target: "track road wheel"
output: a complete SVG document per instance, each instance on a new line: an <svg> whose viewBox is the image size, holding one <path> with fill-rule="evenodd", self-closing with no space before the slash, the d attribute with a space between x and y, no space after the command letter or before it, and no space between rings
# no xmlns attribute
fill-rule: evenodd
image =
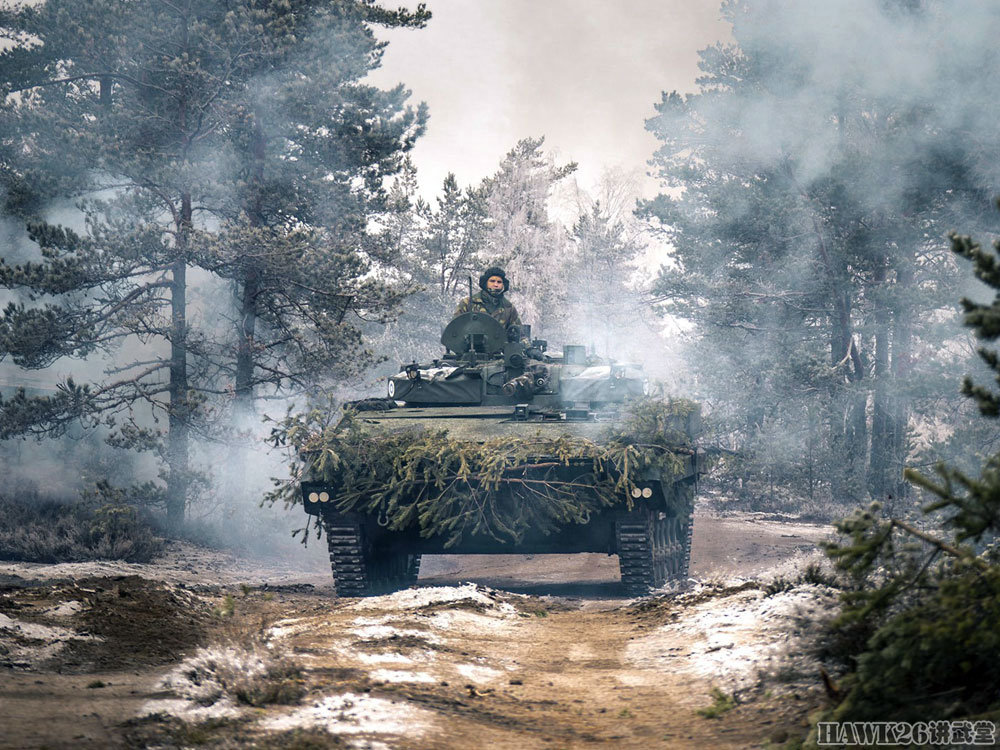
<svg viewBox="0 0 1000 750"><path fill-rule="evenodd" d="M691 536L691 520L689 516L683 517L671 516L663 511L637 507L627 514L622 514L616 521L616 538L623 586L629 596L642 596L663 585L669 580L681 580L687 577L689 564Z"/></svg>
<svg viewBox="0 0 1000 750"><path fill-rule="evenodd" d="M325 526L335 589L338 597L361 597L387 593L409 587L415 583L419 574L420 555L374 548L366 539L363 527L358 521L346 519L326 519Z"/></svg>

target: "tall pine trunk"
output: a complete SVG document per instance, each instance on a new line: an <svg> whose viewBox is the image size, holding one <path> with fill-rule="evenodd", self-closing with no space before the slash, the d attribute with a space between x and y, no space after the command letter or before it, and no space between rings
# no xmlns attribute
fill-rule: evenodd
<svg viewBox="0 0 1000 750"><path fill-rule="evenodd" d="M888 492L894 497L906 497L910 491L910 484L903 476L907 453L907 428L909 417L909 400L899 392L904 388L912 362L912 328L911 311L908 306L900 306L895 315L892 334L893 342L891 369L893 390L890 411L892 458L893 467ZM913 282L912 268L907 264L902 264L897 273L897 280L901 289L911 289Z"/></svg>
<svg viewBox="0 0 1000 750"><path fill-rule="evenodd" d="M246 432L254 412L254 396L253 377L255 365L253 345L257 314L256 301L259 290L257 273L251 260L246 266L241 291L236 361L235 392L232 416L234 431L229 453L228 472L224 485L224 502L225 512L230 522L240 522L239 510L242 500L246 497L249 485L247 471L249 460Z"/></svg>
<svg viewBox="0 0 1000 750"><path fill-rule="evenodd" d="M186 274L188 234L191 226L192 210L190 194L184 194L177 226L177 255L172 268L171 298L169 407L167 450L168 475L167 480L167 523L174 528L180 527L184 519L189 483L189 431L190 407L188 397L186 301Z"/></svg>
<svg viewBox="0 0 1000 750"><path fill-rule="evenodd" d="M851 319L852 300L849 292L840 283L834 295L834 313L831 319L830 345L832 365L844 370L843 382L832 388L827 418L830 432L831 464L829 468L832 499L836 503L856 504L862 500L864 489L864 466L867 449L867 424L866 417L867 393L858 386L864 377L864 370L854 341Z"/></svg>
<svg viewBox="0 0 1000 750"><path fill-rule="evenodd" d="M189 190L182 190L179 211L174 218L174 228L176 233L175 256L171 271L171 321L169 330L170 346L169 382L168 386L169 404L167 447L166 513L168 526L175 529L181 526L185 518L190 480L189 454L190 408L187 360L186 277L190 234L193 224L192 196ZM191 143L188 130L189 102L182 98L177 113L177 129L181 136L181 158L186 161ZM189 42L188 27L189 17L183 12L180 17L182 46L186 49Z"/></svg>
<svg viewBox="0 0 1000 750"><path fill-rule="evenodd" d="M254 345L258 314L258 301L261 281L254 248L247 248L250 252L240 259L242 274L238 300L239 312L234 390L233 419L235 433L230 452L229 469L225 500L226 512L232 521L236 521L239 507L248 490L247 468L249 463L249 452L243 436L255 412L254 376L256 363ZM260 193L263 180L266 140L259 115L254 118L251 152L252 165L250 172L249 189L244 208L249 226L259 229L263 224Z"/></svg>
<svg viewBox="0 0 1000 750"><path fill-rule="evenodd" d="M873 498L882 498L891 493L892 477L894 461L893 418L893 389L890 370L890 311L885 303L888 259L884 259L876 269L873 279L875 306L874 318L875 330L874 385L870 456L868 475L868 490Z"/></svg>
<svg viewBox="0 0 1000 750"><path fill-rule="evenodd" d="M254 410L254 338L258 314L259 277L257 263L252 256L242 258L243 275L241 290L235 381L235 413L238 423L250 417ZM245 211L249 225L255 228L261 227L263 223L260 201L266 152L266 139L259 115L254 118L251 152L252 161L249 194L245 206Z"/></svg>
<svg viewBox="0 0 1000 750"><path fill-rule="evenodd" d="M850 392L847 419L848 428L847 451L847 469L846 498L853 506L865 502L866 489L866 465L868 453L868 438L869 434L867 410L869 393L867 388L862 387L861 378L855 378L852 383L853 387Z"/></svg>
<svg viewBox="0 0 1000 750"><path fill-rule="evenodd" d="M831 386L827 408L827 416L830 445L831 464L828 468L832 498L834 502L841 502L847 494L846 455L847 430L845 422L845 405L846 397L844 384L840 376L836 375L837 379L836 384ZM839 295L834 294L835 309L830 321L830 350L831 366L838 368L842 367L850 344L849 329L845 336L844 317L840 308Z"/></svg>
<svg viewBox="0 0 1000 750"><path fill-rule="evenodd" d="M254 397L253 378L255 362L253 349L257 315L257 297L259 293L259 282L256 269L251 261L245 271L242 286L240 304L240 313L236 359L234 414L238 427L254 413Z"/></svg>

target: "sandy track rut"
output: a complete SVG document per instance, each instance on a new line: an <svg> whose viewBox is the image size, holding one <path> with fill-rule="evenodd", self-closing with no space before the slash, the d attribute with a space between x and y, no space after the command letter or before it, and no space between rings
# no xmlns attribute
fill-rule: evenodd
<svg viewBox="0 0 1000 750"><path fill-rule="evenodd" d="M802 733L803 721L818 699L813 695L758 696L713 720L696 713L709 704L713 680L673 666L698 651L697 636L684 628L663 628L690 616L693 610L664 602L645 607L614 596L613 558L565 560L562 568L540 558L491 562L478 576L486 583L555 596L509 594L472 584L455 585L454 571L445 570L423 583L431 587L369 600L331 600L328 589L300 585L208 588L200 592L206 607L219 606L227 594L235 597L235 613L228 618L206 617L199 643L237 643L253 635L302 663L306 695L301 705L243 708L239 718L223 720L196 735L202 747L285 747L292 737L307 738L312 747L429 748L635 747L748 748ZM160 680L167 669L158 662L114 670L113 658L68 676L57 659L33 669L5 669L0 676L0 703L6 716L0 747L181 747L190 743L192 729L168 715L136 720L148 705L165 697ZM814 528L722 523L695 540L695 570L714 556L722 568L778 561L806 548ZM5 589L6 610L13 615L57 605L72 593L63 585ZM643 658L636 646L656 634L656 656ZM159 624L134 613L136 628L148 628L152 639ZM122 583L109 578L105 599L121 598ZM739 560L739 547L751 549L754 559ZM740 544L733 544L729 533L740 533ZM61 621L72 627L77 615ZM321 728L341 727L331 735ZM583 566L574 580L573 565ZM87 688L97 680L105 687Z"/></svg>

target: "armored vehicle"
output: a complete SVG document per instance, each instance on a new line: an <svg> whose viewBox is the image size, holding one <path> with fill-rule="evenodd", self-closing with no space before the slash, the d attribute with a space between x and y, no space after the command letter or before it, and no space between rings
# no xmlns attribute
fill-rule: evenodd
<svg viewBox="0 0 1000 750"><path fill-rule="evenodd" d="M602 552L619 557L622 583L628 595L642 595L672 579L686 578L690 559L693 499L703 460L693 442L701 421L698 405L684 401L659 416L639 447L617 437L614 460L600 452L614 431L627 425L632 404L643 404L648 384L639 365L607 362L588 356L584 346L565 346L560 354L548 353L546 341L531 340L529 325L509 333L489 315L472 312L454 318L440 337L447 353L432 362L405 364L388 382L388 398L356 401L350 429L363 461L384 462L376 436L432 433L446 438L453 454L464 446L485 449L492 473L465 468L463 458L449 477L433 476L435 459L423 458L418 471L410 469L405 489L395 488L390 504L364 505L372 490L347 492L342 472L316 473L301 485L304 510L321 522L326 533L336 590L339 596L363 596L405 588L417 579L421 554L525 554ZM460 480L470 501L434 529L422 524L429 496L447 492ZM517 456L492 462L492 451L507 450L511 445L525 446ZM527 519L515 533L507 521L523 508ZM550 504L561 508L564 516L543 518ZM395 467L410 454L400 451ZM458 525L465 533L444 533Z"/></svg>

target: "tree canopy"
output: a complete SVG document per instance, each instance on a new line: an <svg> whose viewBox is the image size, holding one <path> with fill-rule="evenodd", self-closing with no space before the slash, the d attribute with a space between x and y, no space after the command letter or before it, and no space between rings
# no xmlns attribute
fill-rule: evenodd
<svg viewBox="0 0 1000 750"><path fill-rule="evenodd" d="M907 431L913 420L937 423L946 393L942 375L961 338L952 312L960 281L943 237L958 222L984 226L994 174L986 165L996 162L991 118L954 93L957 80L996 89L972 52L948 50L934 42L949 30L979 36L1000 21L996 11L979 7L973 18L955 18L945 3L850 2L853 24L831 24L828 11L787 2L730 1L722 6L736 42L715 45L701 52L699 92L691 95L665 94L647 125L662 143L653 161L667 191L641 207L673 249L676 264L663 269L654 290L665 310L697 325L698 342L689 356L705 394L719 404L716 414L744 456L744 478L778 472L799 487L821 487L841 502L896 495L906 490L900 478L910 447ZM895 42L889 50L879 41L891 35Z"/></svg>
<svg viewBox="0 0 1000 750"><path fill-rule="evenodd" d="M23 367L44 367L63 357L107 356L106 377L91 385L68 381L51 397L18 396L0 405L0 434L57 433L74 420L99 420L116 429L122 442L149 447L158 445L158 431L140 417L139 405L169 423L161 450L167 466L167 511L175 523L183 516L190 474L188 462L190 431L211 429L207 400L232 394L247 408L257 386L300 387L367 363L357 332L363 318L385 319L402 292L371 276L385 254L367 226L370 216L383 208L383 179L397 171L427 118L423 107L410 108L403 87L383 92L360 81L378 63L383 45L374 38L372 25L421 26L430 15L424 9L387 11L371 1L242 2L137 0L50 1L5 9L0 24L14 45L0 53L4 89L2 162L7 213L27 218L37 258L0 265L0 281L23 296L0 317L0 353ZM224 294L228 283L235 286L236 305L215 305L212 296L190 298L189 274L197 274ZM80 201L70 228L51 221L55 199Z"/></svg>

